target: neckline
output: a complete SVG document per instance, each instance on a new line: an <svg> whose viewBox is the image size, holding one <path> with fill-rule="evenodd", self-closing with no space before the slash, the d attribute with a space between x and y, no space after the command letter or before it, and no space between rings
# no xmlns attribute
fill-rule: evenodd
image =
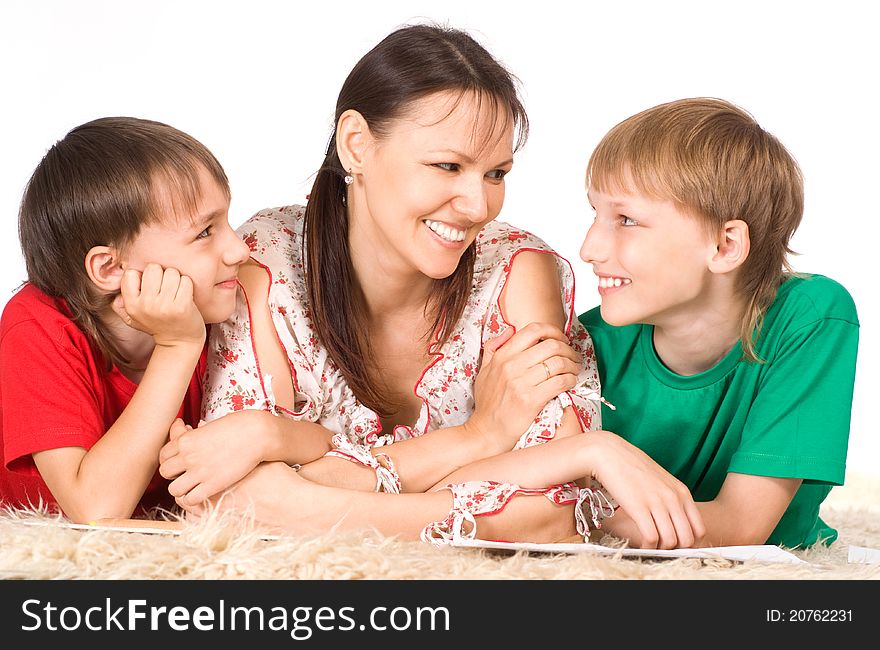
<svg viewBox="0 0 880 650"><path fill-rule="evenodd" d="M708 386L716 382L733 370L742 358L743 354L741 341L737 341L731 349L712 367L700 373L685 376L674 372L665 366L655 350L653 343L654 325L642 325L640 335L640 347L647 366L650 371L659 381L672 388L685 389L695 389Z"/></svg>

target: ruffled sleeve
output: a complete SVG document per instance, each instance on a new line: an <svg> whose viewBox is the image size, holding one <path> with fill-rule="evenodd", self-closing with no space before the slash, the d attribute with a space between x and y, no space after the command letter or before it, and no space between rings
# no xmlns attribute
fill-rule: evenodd
<svg viewBox="0 0 880 650"><path fill-rule="evenodd" d="M582 358L583 366L576 387L562 394L547 404L518 442L516 448L526 447L552 439L562 420L564 408L573 406L582 431L601 429L600 384L596 359L591 338L576 316L574 306L574 275L570 263L539 238L525 231L514 228L502 222L492 222L480 235L476 273L483 276L480 289L490 295L485 303L487 308L481 335L483 344L499 335L512 325L506 321L499 302L517 255L525 251L544 253L554 256L558 273L562 304L566 314L565 332L572 346Z"/></svg>

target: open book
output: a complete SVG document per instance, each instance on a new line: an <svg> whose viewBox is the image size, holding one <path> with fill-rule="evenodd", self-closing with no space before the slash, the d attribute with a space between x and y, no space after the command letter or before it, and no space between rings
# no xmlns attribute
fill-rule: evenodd
<svg viewBox="0 0 880 650"><path fill-rule="evenodd" d="M714 547L691 549L657 550L649 549L616 548L590 543L536 543L487 541L475 539L476 540L460 540L451 544L458 547L495 549L513 552L520 551L539 553L552 553L569 554L590 553L626 557L671 558L721 558L737 561L754 561L799 564L806 563L791 553L773 545L761 545Z"/></svg>
<svg viewBox="0 0 880 650"><path fill-rule="evenodd" d="M624 557L667 558L697 558L702 559L721 558L734 561L755 561L777 563L804 564L805 562L793 554L777 546L763 545L712 547L693 549L655 550L650 549L616 548L592 543L572 542L546 543L508 542L463 539L452 543L452 546L463 548L480 548L511 552L524 551L531 553L558 554L575 554L588 553ZM84 530L104 529L122 532L175 535L181 533L182 527L180 522L130 519L106 519L90 524L64 523L65 527ZM264 535L263 539L269 540L278 539L278 536ZM861 558L854 560L851 556L849 561L877 561L877 559L867 560ZM46 525L46 522L24 521L20 522Z"/></svg>

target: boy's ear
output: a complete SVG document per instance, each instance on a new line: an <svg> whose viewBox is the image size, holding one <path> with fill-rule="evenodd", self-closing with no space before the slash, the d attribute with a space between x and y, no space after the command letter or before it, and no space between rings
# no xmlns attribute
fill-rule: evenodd
<svg viewBox="0 0 880 650"><path fill-rule="evenodd" d="M714 273L728 273L740 267L746 259L750 250L750 241L749 228L745 221L737 220L726 221L720 232L716 251L709 261L709 270Z"/></svg>
<svg viewBox="0 0 880 650"><path fill-rule="evenodd" d="M337 124L336 135L336 143L337 153L344 169L354 176L362 171L365 151L372 141L372 135L364 117L357 111L349 109L341 115Z"/></svg>
<svg viewBox="0 0 880 650"><path fill-rule="evenodd" d="M106 292L116 292L120 290L121 280L125 268L116 248L105 246L95 246L88 251L85 258L85 268L90 279L97 288Z"/></svg>

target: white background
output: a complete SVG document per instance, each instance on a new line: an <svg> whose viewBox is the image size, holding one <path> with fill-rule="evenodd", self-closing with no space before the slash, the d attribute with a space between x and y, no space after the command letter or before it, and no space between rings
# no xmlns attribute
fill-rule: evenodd
<svg viewBox="0 0 880 650"><path fill-rule="evenodd" d="M233 192L231 219L235 227L260 208L303 201L325 149L339 86L356 60L398 25L428 19L468 30L521 79L532 126L531 139L517 158L501 218L538 234L572 262L577 272L577 306L579 313L599 303L594 277L577 253L590 218L583 187L584 167L592 149L611 126L634 113L664 101L691 96L719 96L743 106L788 147L801 164L806 180L806 217L793 242L797 270L827 274L843 283L854 296L862 324L848 470L880 475L880 438L874 413L880 379L880 301L870 266L880 257L877 201L880 142L877 111L880 52L868 3L842 0L832 3L773 2L599 1L521 3L465 1L267 1L67 1L3 0L0 13L0 306L25 277L17 239L17 208L26 181L47 148L77 124L105 115L129 115L164 121L196 136L214 152L228 172ZM828 403L829 411L846 406Z"/></svg>

